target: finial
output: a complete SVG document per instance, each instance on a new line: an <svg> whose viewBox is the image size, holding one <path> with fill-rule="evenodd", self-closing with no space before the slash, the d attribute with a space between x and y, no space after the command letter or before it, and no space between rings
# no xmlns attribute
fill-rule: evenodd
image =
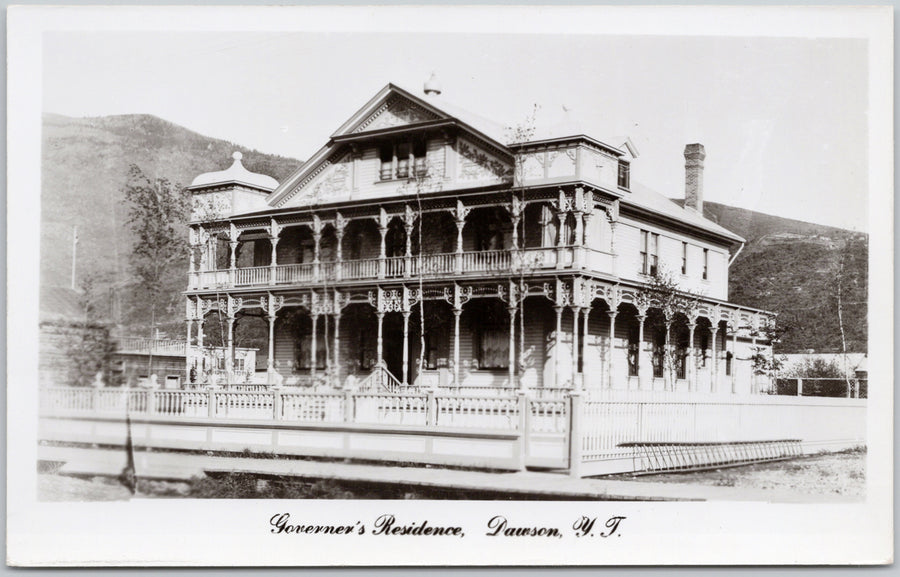
<svg viewBox="0 0 900 577"><path fill-rule="evenodd" d="M241 152L239 151L236 151L232 154L233 160L240 162L243 156Z"/></svg>

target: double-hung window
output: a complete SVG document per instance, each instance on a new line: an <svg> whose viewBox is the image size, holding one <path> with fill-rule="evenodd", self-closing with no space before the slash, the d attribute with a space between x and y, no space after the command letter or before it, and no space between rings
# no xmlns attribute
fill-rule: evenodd
<svg viewBox="0 0 900 577"><path fill-rule="evenodd" d="M427 170L426 159L426 145L424 139L417 139L405 142L396 142L384 144L379 149L381 166L380 171L380 180L408 179L417 176L424 176Z"/></svg>
<svg viewBox="0 0 900 577"><path fill-rule="evenodd" d="M630 166L627 162L620 161L618 164L618 175L617 182L618 186L622 188L628 189L630 185Z"/></svg>
<svg viewBox="0 0 900 577"><path fill-rule="evenodd" d="M656 276L658 272L658 253L659 235L648 231L641 231L641 272L646 275Z"/></svg>
<svg viewBox="0 0 900 577"><path fill-rule="evenodd" d="M708 274L709 262L709 250L705 248L703 250L703 265L702 280L708 280L709 276Z"/></svg>

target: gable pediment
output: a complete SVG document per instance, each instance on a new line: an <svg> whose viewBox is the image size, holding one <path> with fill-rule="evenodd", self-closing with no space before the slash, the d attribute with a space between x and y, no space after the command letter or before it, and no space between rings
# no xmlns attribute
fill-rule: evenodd
<svg viewBox="0 0 900 577"><path fill-rule="evenodd" d="M378 108L352 127L348 132L357 133L392 128L441 119L442 117L414 102L398 94L391 94Z"/></svg>

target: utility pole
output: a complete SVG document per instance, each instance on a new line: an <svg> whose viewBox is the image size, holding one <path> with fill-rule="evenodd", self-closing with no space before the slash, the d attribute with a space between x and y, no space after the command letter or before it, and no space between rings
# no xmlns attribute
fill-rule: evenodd
<svg viewBox="0 0 900 577"><path fill-rule="evenodd" d="M77 250L78 240L77 225L73 225L73 246L72 259L71 282L71 289L76 291L76 270Z"/></svg>

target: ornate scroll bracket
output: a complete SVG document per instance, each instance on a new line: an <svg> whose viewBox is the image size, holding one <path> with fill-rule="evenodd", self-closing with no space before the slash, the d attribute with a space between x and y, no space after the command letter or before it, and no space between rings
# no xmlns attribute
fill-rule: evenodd
<svg viewBox="0 0 900 577"><path fill-rule="evenodd" d="M284 305L284 296L274 296L270 293L268 293L268 297L264 296L260 298L260 307L268 318L274 318L276 314Z"/></svg>
<svg viewBox="0 0 900 577"><path fill-rule="evenodd" d="M466 304L472 297L473 293L473 288L470 286L466 287L462 287L458 284L454 284L453 291L448 287L444 287L443 292L443 299L455 309L453 310L461 310L462 306Z"/></svg>

